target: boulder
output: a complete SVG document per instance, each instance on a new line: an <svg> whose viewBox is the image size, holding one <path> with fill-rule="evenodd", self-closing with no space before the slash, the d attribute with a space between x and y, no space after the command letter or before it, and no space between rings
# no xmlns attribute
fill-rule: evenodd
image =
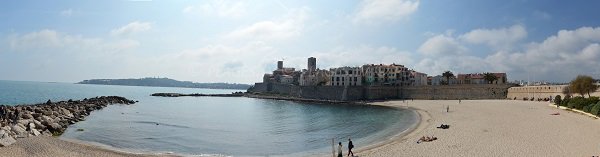
<svg viewBox="0 0 600 157"><path fill-rule="evenodd" d="M67 115L72 113L68 110L64 108L60 108L60 111L63 113L61 114Z"/></svg>
<svg viewBox="0 0 600 157"><path fill-rule="evenodd" d="M17 124L12 126L12 132L17 136L15 137L22 138L28 137L28 134L24 127L20 126L20 124Z"/></svg>
<svg viewBox="0 0 600 157"><path fill-rule="evenodd" d="M17 120L17 123L21 125L22 125L23 128L25 128L23 127L29 124L29 120L25 119L21 119L23 120Z"/></svg>
<svg viewBox="0 0 600 157"><path fill-rule="evenodd" d="M44 130L42 133L42 135L47 136L52 136L52 133L48 130Z"/></svg>
<svg viewBox="0 0 600 157"><path fill-rule="evenodd" d="M36 129L40 129L43 130L47 127L44 125L39 121L35 120L33 120L33 122L35 126Z"/></svg>
<svg viewBox="0 0 600 157"><path fill-rule="evenodd" d="M21 126L17 124L12 126L11 127L11 131L15 133L16 134L21 134L22 132L26 132L26 130Z"/></svg>
<svg viewBox="0 0 600 157"><path fill-rule="evenodd" d="M21 117L21 118L26 119L31 119L35 117L33 115L26 113L28 114L23 114Z"/></svg>
<svg viewBox="0 0 600 157"><path fill-rule="evenodd" d="M48 125L54 122L53 119L48 116L44 116L46 115L42 116L41 121L42 124L47 125Z"/></svg>
<svg viewBox="0 0 600 157"><path fill-rule="evenodd" d="M55 122L56 123L52 123L49 125L49 129L52 129L52 131L62 131L63 129L61 125Z"/></svg>
<svg viewBox="0 0 600 157"><path fill-rule="evenodd" d="M35 124L32 122L33 123L29 123L28 128L30 130L31 130L36 128Z"/></svg>
<svg viewBox="0 0 600 157"><path fill-rule="evenodd" d="M5 147L11 145L17 141L12 137L8 136L8 137L1 138L0 141L0 146Z"/></svg>
<svg viewBox="0 0 600 157"><path fill-rule="evenodd" d="M37 136L41 135L41 133L36 129L31 129L31 131L30 131L32 135Z"/></svg>

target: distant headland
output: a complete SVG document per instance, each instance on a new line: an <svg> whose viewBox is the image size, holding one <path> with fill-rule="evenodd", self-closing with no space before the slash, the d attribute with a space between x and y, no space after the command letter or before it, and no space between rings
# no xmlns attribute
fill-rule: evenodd
<svg viewBox="0 0 600 157"><path fill-rule="evenodd" d="M113 85L136 86L141 86L164 87L174 87L195 88L199 88L222 89L240 89L247 90L251 85L246 84L228 83L199 83L188 81L180 81L168 78L154 78L146 77L148 78L130 79L96 79L84 80L76 84L88 84L109 85Z"/></svg>

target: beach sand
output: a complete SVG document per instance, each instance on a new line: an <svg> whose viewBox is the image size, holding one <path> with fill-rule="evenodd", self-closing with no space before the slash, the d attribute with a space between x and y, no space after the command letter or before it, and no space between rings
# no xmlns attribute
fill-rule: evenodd
<svg viewBox="0 0 600 157"><path fill-rule="evenodd" d="M540 102L505 100L463 100L459 105L458 100L411 100L403 102L399 101L376 102L372 104L387 106L416 108L421 117L421 123L413 130L404 136L391 139L376 147L360 149L360 144L355 144L359 148L354 155L362 156L595 156L600 155L600 120L574 112L558 109L548 106L549 102ZM417 140L423 136L436 136L438 140L417 144ZM437 129L442 124L450 124L450 129ZM450 112L446 112L446 106L450 106ZM557 112L561 115L549 115Z"/></svg>
<svg viewBox="0 0 600 157"><path fill-rule="evenodd" d="M45 136L38 136L34 137L18 139L16 143L7 147L0 147L0 156L5 157L85 157L89 156L98 157L119 157L132 156L136 157L149 156L158 156L160 155L144 154L139 154L120 152L103 148L99 146L97 146L80 143L62 140L58 138Z"/></svg>
<svg viewBox="0 0 600 157"><path fill-rule="evenodd" d="M540 102L505 100L463 100L459 105L457 100L415 100L413 101L397 101L377 102L372 104L405 108L409 107L414 109L419 113L421 121L413 130L408 132L403 136L397 136L376 145L366 146L356 143L355 155L360 156L497 156L587 156L600 155L600 119L595 119L585 115L548 106L548 102ZM22 157L53 156L157 156L153 154L139 154L127 153L111 150L101 147L77 142L65 141L58 138L41 136L21 139L9 147L0 147L0 156ZM437 136L438 140L417 144L416 141L422 136ZM441 124L450 124L450 129L436 129ZM446 106L450 106L450 112L446 112ZM561 115L549 115L558 111Z"/></svg>

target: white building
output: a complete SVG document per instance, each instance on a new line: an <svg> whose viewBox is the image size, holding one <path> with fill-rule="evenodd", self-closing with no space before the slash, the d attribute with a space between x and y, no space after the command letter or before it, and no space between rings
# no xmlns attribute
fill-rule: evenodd
<svg viewBox="0 0 600 157"><path fill-rule="evenodd" d="M410 77L411 86L418 86L427 85L427 74L419 72L412 70L411 70L409 74L410 74L409 79Z"/></svg>
<svg viewBox="0 0 600 157"><path fill-rule="evenodd" d="M407 68L402 65L393 64L389 65L379 64L369 64L361 66L364 74L365 84L368 85L389 85L402 86L406 86L410 85L410 76L408 68Z"/></svg>
<svg viewBox="0 0 600 157"><path fill-rule="evenodd" d="M329 85L334 86L361 86L363 81L362 77L363 77L362 73L362 69L359 67L342 67L338 68L334 68L330 69L331 76L330 83Z"/></svg>

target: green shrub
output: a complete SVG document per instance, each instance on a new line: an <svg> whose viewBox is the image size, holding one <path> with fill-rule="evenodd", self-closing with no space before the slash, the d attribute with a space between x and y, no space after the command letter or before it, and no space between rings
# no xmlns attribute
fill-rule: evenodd
<svg viewBox="0 0 600 157"><path fill-rule="evenodd" d="M584 105L583 110L584 112L591 113L591 109L597 104L590 104L585 106Z"/></svg>
<svg viewBox="0 0 600 157"><path fill-rule="evenodd" d="M556 95L554 99L554 104L559 105L560 104L562 100L561 101L561 96L560 95Z"/></svg>
<svg viewBox="0 0 600 157"><path fill-rule="evenodd" d="M600 102L599 102L593 106L590 111L591 114L600 116Z"/></svg>
<svg viewBox="0 0 600 157"><path fill-rule="evenodd" d="M587 104L595 104L599 102L600 102L600 98L599 97L591 96L593 97L589 97L587 100Z"/></svg>
<svg viewBox="0 0 600 157"><path fill-rule="evenodd" d="M578 96L579 97L575 97L571 99L568 103L568 107L571 108L575 109L582 110L582 109L586 104L587 100L585 98Z"/></svg>
<svg viewBox="0 0 600 157"><path fill-rule="evenodd" d="M566 95L565 97L561 102L560 106L565 106L566 107L571 99L571 96L570 95Z"/></svg>

